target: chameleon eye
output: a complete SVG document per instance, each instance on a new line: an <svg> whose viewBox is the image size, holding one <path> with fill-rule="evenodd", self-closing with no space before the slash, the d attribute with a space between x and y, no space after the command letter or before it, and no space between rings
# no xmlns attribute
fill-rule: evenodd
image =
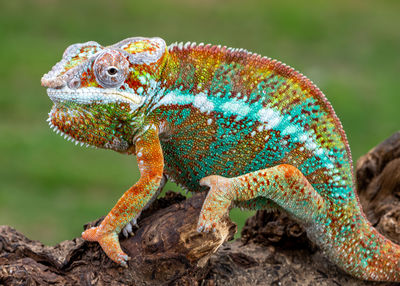
<svg viewBox="0 0 400 286"><path fill-rule="evenodd" d="M118 69L115 67L109 67L107 71L110 76L113 76L117 74L118 73Z"/></svg>
<svg viewBox="0 0 400 286"><path fill-rule="evenodd" d="M113 88L121 86L125 80L128 74L129 68L129 63L123 53L117 50L111 50L107 49L100 53L96 59L93 66L94 74L98 83L105 88Z"/></svg>

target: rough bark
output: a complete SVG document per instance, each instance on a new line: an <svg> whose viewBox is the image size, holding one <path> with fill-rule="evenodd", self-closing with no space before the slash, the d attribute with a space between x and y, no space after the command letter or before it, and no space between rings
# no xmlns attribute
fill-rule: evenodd
<svg viewBox="0 0 400 286"><path fill-rule="evenodd" d="M303 229L285 214L260 211L248 220L242 232L242 239L230 242L237 227L226 217L215 232L209 234L197 233L196 225L204 194L197 194L187 200L181 195L171 192L164 198L159 199L142 215L135 236L126 239L120 236L122 248L131 256L128 269L119 267L108 259L96 243L88 243L79 238L63 242L53 247L45 246L37 241L32 241L9 226L0 226L0 285L171 285L378 285L396 285L392 283L377 283L360 281L349 276L325 259L314 245L308 239ZM368 217L378 230L395 242L400 242L400 131L361 157L357 163L356 177L359 188L360 199ZM99 224L100 219L84 227Z"/></svg>

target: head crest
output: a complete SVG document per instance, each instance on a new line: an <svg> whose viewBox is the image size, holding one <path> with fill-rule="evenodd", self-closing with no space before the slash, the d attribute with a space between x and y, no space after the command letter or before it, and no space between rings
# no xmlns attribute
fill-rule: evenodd
<svg viewBox="0 0 400 286"><path fill-rule="evenodd" d="M166 44L164 40L157 37L151 38L135 37L126 39L110 47L111 48L117 48L121 49L130 54L130 62L137 64L143 64L150 65L159 61L166 52Z"/></svg>

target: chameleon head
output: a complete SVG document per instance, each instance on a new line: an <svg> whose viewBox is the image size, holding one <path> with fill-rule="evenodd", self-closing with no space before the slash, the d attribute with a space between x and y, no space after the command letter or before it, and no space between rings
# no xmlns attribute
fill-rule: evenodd
<svg viewBox="0 0 400 286"><path fill-rule="evenodd" d="M145 38L137 37L124 40L112 46L104 47L93 41L69 46L65 51L61 60L46 74L41 79L42 86L47 87L47 93L54 104L48 119L51 127L73 141L102 148L112 149L121 152L127 152L132 144L132 138L142 125L145 115L145 106L146 98L156 91L157 85L156 83L165 64L167 51L165 41L159 38Z"/></svg>

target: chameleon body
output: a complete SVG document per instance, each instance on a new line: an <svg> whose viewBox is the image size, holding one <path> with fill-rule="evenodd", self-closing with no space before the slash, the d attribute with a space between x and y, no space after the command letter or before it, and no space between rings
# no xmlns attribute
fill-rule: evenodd
<svg viewBox="0 0 400 286"><path fill-rule="evenodd" d="M380 235L365 218L356 195L350 150L341 124L323 93L306 77L278 61L239 49L192 43L166 45L161 38L130 38L111 46L104 47L95 42L72 45L65 51L62 60L41 80L54 104L48 120L55 131L76 142L136 155L141 176L140 180L124 194L99 226L86 230L83 234L84 239L99 242L106 254L114 261L125 266L129 258L120 247L117 234L131 230L131 223L162 187L164 177L191 191L210 189L201 211L198 226L199 231L211 231L231 205L251 209L282 209L302 223L311 239L318 244L330 260L352 275L366 280L400 281L400 247Z"/></svg>

